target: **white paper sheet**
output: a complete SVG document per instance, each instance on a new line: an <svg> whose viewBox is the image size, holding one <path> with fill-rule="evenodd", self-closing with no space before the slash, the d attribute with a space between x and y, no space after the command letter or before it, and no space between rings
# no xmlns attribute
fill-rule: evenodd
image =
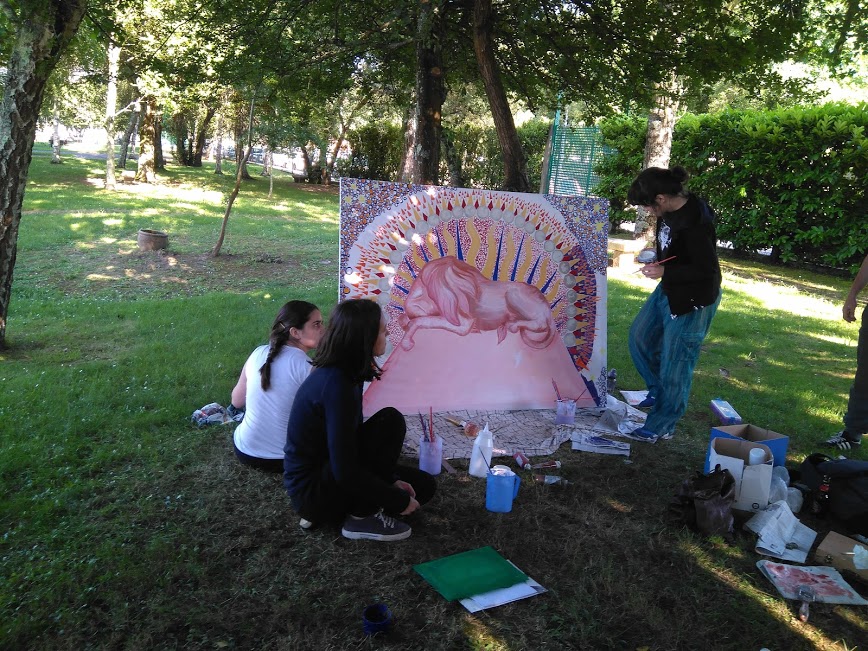
<svg viewBox="0 0 868 651"><path fill-rule="evenodd" d="M638 391L631 391L621 390L620 392L628 404L632 406L638 405L641 402L646 398L648 394L648 390Z"/></svg>
<svg viewBox="0 0 868 651"><path fill-rule="evenodd" d="M527 581L505 588L498 589L459 600L461 604L471 613L477 612L541 594L548 591L532 578L528 577Z"/></svg>
<svg viewBox="0 0 868 651"><path fill-rule="evenodd" d="M755 551L760 554L794 562L804 563L816 537L816 532L800 522L792 512L786 501L782 500L771 504L767 509L758 512L745 524L745 528L757 534L758 539Z"/></svg>

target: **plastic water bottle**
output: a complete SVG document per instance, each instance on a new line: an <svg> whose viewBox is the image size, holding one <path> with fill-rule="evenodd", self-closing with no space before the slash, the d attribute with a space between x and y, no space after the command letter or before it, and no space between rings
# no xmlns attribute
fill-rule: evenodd
<svg viewBox="0 0 868 651"><path fill-rule="evenodd" d="M485 427L481 430L475 439L471 456L469 467L469 473L474 476L484 478L487 476L490 467L493 450L493 435L486 422Z"/></svg>
<svg viewBox="0 0 868 651"><path fill-rule="evenodd" d="M564 486L569 484L569 481L560 476L550 475L535 474L531 477L535 483L547 485L559 485Z"/></svg>

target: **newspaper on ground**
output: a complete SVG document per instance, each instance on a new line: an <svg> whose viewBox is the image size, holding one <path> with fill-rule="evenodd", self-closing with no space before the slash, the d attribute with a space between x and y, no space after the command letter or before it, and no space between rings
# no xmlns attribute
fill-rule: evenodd
<svg viewBox="0 0 868 651"><path fill-rule="evenodd" d="M760 554L793 562L804 563L816 537L816 532L800 522L795 516L785 500L771 503L768 508L755 514L745 525L747 529L757 534L758 538L755 551Z"/></svg>
<svg viewBox="0 0 868 651"><path fill-rule="evenodd" d="M625 442L613 441L609 439L586 432L574 431L571 437L572 445L571 443L572 450L588 452L600 454L630 456L631 445Z"/></svg>
<svg viewBox="0 0 868 651"><path fill-rule="evenodd" d="M641 427L646 419L646 414L609 394L605 410L599 418L593 428L596 431L616 435L625 435Z"/></svg>

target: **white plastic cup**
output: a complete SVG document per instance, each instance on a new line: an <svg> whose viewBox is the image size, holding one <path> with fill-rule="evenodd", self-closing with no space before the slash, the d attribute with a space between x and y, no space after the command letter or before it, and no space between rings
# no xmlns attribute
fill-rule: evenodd
<svg viewBox="0 0 868 651"><path fill-rule="evenodd" d="M556 400L556 411L555 424L561 424L570 425L574 424L575 419L576 401L567 399Z"/></svg>
<svg viewBox="0 0 868 651"><path fill-rule="evenodd" d="M419 469L432 475L437 475L441 473L442 464L443 438L436 436L433 442L428 437L423 435L420 439L419 450Z"/></svg>
<svg viewBox="0 0 868 651"><path fill-rule="evenodd" d="M749 465L758 465L764 463L766 455L764 451L760 448L752 448L749 452Z"/></svg>

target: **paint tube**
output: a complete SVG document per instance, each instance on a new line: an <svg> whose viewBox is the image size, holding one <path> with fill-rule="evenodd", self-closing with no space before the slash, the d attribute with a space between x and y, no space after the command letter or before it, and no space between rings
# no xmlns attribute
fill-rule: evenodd
<svg viewBox="0 0 868 651"><path fill-rule="evenodd" d="M570 483L562 477L553 475L549 475L533 474L533 482L547 485L554 484L563 485L567 485Z"/></svg>
<svg viewBox="0 0 868 651"><path fill-rule="evenodd" d="M530 460L527 456L520 452L516 452L513 457L520 469L528 469L532 468Z"/></svg>
<svg viewBox="0 0 868 651"><path fill-rule="evenodd" d="M538 463L530 466L530 469L557 469L561 467L561 462L557 460L550 460Z"/></svg>

